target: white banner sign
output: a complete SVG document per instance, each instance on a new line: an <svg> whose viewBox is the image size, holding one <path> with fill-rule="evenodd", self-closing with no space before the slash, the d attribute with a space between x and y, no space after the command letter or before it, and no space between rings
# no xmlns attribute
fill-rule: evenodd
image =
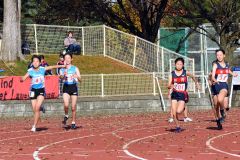
<svg viewBox="0 0 240 160"><path fill-rule="evenodd" d="M232 82L233 85L240 85L240 67L234 67L233 69L233 73L237 73L239 75L235 77L233 77Z"/></svg>

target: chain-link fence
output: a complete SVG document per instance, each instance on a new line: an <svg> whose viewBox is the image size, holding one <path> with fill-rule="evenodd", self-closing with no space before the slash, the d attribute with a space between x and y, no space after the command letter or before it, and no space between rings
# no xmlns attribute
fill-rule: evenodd
<svg viewBox="0 0 240 160"><path fill-rule="evenodd" d="M189 58L183 55L178 54L168 49L159 46L153 43L147 41L141 38L131 35L109 27L105 27L105 40L104 45L105 43L104 55L116 60L123 62L145 72L169 72L171 67L168 59L175 59L179 57L183 57L186 63L185 67L187 70L194 71L194 59Z"/></svg>

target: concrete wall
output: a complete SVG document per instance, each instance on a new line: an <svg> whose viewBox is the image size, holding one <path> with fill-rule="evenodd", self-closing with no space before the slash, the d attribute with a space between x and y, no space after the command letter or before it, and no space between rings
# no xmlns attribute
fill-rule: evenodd
<svg viewBox="0 0 240 160"><path fill-rule="evenodd" d="M127 97L107 97L103 98L99 97L95 98L79 98L77 106L77 113L81 115L104 114L112 114L127 113L160 112L162 111L162 107L158 96L131 96ZM0 106L0 117L25 117L33 115L30 100L24 101L1 101ZM64 114L63 109L63 99L57 99L55 100L45 100L44 105L47 110L45 116L61 116ZM202 98L200 99L196 97L191 96L190 100L188 104L190 110L210 109L210 102L208 98ZM167 104L167 107L169 107L168 100L166 100ZM169 110L169 108L166 109Z"/></svg>

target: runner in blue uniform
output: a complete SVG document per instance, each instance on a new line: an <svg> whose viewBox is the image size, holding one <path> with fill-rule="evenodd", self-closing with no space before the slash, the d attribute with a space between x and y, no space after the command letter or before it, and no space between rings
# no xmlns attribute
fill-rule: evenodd
<svg viewBox="0 0 240 160"><path fill-rule="evenodd" d="M228 92L228 85L227 83L229 74L234 75L232 76L237 76L237 74L233 74L233 73L230 69L230 68L229 64L225 62L224 57L225 59L225 51L221 49L217 50L216 51L216 63L213 63L212 77L211 77L213 85L214 85L214 91L217 96L216 100L217 102L216 108L217 122L217 126L220 131L222 128L221 121L220 108L224 108L225 106L224 100L226 96L227 98Z"/></svg>
<svg viewBox="0 0 240 160"><path fill-rule="evenodd" d="M169 78L168 87L170 89L172 89L171 98L171 108L174 120L176 124L176 132L181 132L182 130L179 125L178 118L177 120L177 115L183 112L185 108L185 103L189 102L188 101L188 97L187 88L188 83L187 76L191 77L195 83L198 89L200 89L200 87L197 81L193 75L184 69L184 59L182 58L177 58L175 61L176 70L175 68L174 72L173 70Z"/></svg>
<svg viewBox="0 0 240 160"><path fill-rule="evenodd" d="M28 70L26 74L22 77L21 82L22 82L28 78L29 77L31 77L31 86L29 94L29 96L31 100L32 106L34 113L34 123L32 127L31 131L34 132L36 131L36 127L38 123L40 116L40 107L42 104L44 100L45 92L45 79L44 81L45 72L52 69L65 67L64 65L60 65L43 67L40 66L41 62L39 56L35 55L33 55L32 59L32 63L33 67L29 69Z"/></svg>
<svg viewBox="0 0 240 160"><path fill-rule="evenodd" d="M64 119L62 122L65 127L69 117L68 114L68 108L70 100L71 98L72 104L72 120L71 129L76 129L76 106L78 94L78 81L81 81L80 71L79 70L76 66L72 65L72 54L68 53L67 52L64 56L64 60L66 65L66 68L64 68L60 69L60 78L64 79L63 80L63 91L64 109L65 112Z"/></svg>

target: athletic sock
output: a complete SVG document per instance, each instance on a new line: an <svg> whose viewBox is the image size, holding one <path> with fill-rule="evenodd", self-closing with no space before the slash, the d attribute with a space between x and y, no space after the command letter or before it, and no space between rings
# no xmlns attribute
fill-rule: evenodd
<svg viewBox="0 0 240 160"><path fill-rule="evenodd" d="M221 116L222 115L224 114L224 109L220 109Z"/></svg>

